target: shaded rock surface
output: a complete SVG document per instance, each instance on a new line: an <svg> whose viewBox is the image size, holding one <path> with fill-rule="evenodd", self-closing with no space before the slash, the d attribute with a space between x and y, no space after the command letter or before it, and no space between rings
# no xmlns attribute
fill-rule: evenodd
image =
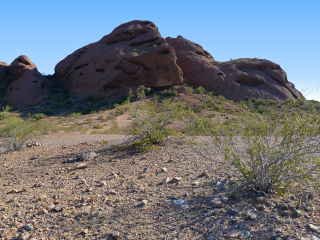
<svg viewBox="0 0 320 240"><path fill-rule="evenodd" d="M0 83L3 82L7 81L8 75L9 77L10 69L10 68L8 64L4 62L0 62Z"/></svg>
<svg viewBox="0 0 320 240"><path fill-rule="evenodd" d="M42 74L38 72L36 65L26 56L22 55L17 58L12 62L10 66L4 63L0 63L0 82L4 82L9 84L3 94L3 98L6 103L10 105L19 105L24 106L31 103L35 103L40 101L48 96L48 89L49 81Z"/></svg>
<svg viewBox="0 0 320 240"><path fill-rule="evenodd" d="M107 98L113 96L118 96L126 93L129 87L133 87L141 85L148 87L162 87L182 84L183 79L181 70L176 63L176 57L173 49L161 36L155 24L149 21L132 21L121 25L113 30L110 34L105 36L99 41L88 45L76 51L57 64L55 68L55 75L69 91L78 98L83 98L90 94L98 97Z"/></svg>
<svg viewBox="0 0 320 240"><path fill-rule="evenodd" d="M251 97L269 99L279 99L283 100L289 98L298 98L303 96L295 87L292 83L287 80L286 72L281 69L280 65L264 59L248 58L243 58L226 62L216 62L212 56L199 45L180 36L176 38L166 37L167 42L173 47L178 58L177 62L183 72L185 78L188 83L195 86L202 86L206 89L222 95L229 99L237 101L242 100L246 97Z"/></svg>

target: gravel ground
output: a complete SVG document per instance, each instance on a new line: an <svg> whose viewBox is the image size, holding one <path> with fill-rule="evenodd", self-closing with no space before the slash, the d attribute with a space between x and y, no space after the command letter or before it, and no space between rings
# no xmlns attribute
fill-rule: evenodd
<svg viewBox="0 0 320 240"><path fill-rule="evenodd" d="M149 152L135 153L125 148L118 147L131 137L123 135L51 134L39 140L42 146L26 148L18 152L4 153L0 155L0 235L2 239L176 239L311 239L319 239L320 223L318 192L309 193L309 189L298 185L287 194L281 197L274 195L268 196L268 201L263 197L256 195L247 189L239 188L236 181L228 176L225 170L213 162L202 156L199 152L206 152L206 156L216 159L220 158L206 137L199 137L193 140L199 144L184 143L171 140Z"/></svg>

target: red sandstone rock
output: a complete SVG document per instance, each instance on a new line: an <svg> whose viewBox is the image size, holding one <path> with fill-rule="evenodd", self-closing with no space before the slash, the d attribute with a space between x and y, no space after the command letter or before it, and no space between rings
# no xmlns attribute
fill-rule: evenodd
<svg viewBox="0 0 320 240"><path fill-rule="evenodd" d="M40 101L48 95L48 91L47 87L49 83L47 79L41 74L38 71L35 64L31 62L27 56L20 56L14 60L10 66L10 73L9 78L12 79L3 96L3 98L7 104L12 105L19 105L24 106L31 103L35 103Z"/></svg>
<svg viewBox="0 0 320 240"><path fill-rule="evenodd" d="M70 92L79 98L83 98L90 94L99 97L106 98L123 94L127 91L129 87L135 87L141 85L148 87L162 87L182 84L183 79L182 72L176 63L176 57L173 49L161 36L155 24L149 21L132 21L121 25L115 29L108 35L104 36L100 41L88 45L76 51L57 64L55 68L55 75Z"/></svg>
<svg viewBox="0 0 320 240"><path fill-rule="evenodd" d="M181 69L187 82L191 85L198 86L202 86L206 89L224 96L229 99L237 101L242 100L246 97L250 97L270 99L282 99L303 97L301 93L295 89L294 85L287 80L287 75L279 65L268 60L243 58L227 62L216 62L212 56L199 45L180 36L176 38L166 38L167 42L173 47L178 58L177 62Z"/></svg>

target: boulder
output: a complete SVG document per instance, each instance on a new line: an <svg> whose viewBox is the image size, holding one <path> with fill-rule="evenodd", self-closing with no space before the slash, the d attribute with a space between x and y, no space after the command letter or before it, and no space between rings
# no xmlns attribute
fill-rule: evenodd
<svg viewBox="0 0 320 240"><path fill-rule="evenodd" d="M181 69L188 84L196 86L203 86L206 90L211 91L224 96L228 99L238 101L245 99L245 97L251 97L269 99L278 99L283 100L289 98L295 99L303 96L299 91L295 89L294 85L287 80L287 75L278 64L263 59L249 58L245 58L224 62L216 62L213 57L199 45L180 36L176 38L167 37L166 40L174 49L177 57L177 62Z"/></svg>
<svg viewBox="0 0 320 240"><path fill-rule="evenodd" d="M176 56L174 50L161 36L155 24L149 21L139 21L135 20L121 25L113 30L110 34L105 36L100 40L77 50L56 65L55 70L55 76L62 82L63 86L78 98L83 98L90 94L97 97L107 98L126 94L130 86L134 88L140 85L144 85L147 87L163 87L182 84L183 80L182 72L176 63Z"/></svg>
<svg viewBox="0 0 320 240"><path fill-rule="evenodd" d="M10 82L3 96L3 98L7 104L12 105L17 105L24 106L28 104L39 102L48 96L48 91L47 86L49 85L49 81L43 75L39 73L35 64L31 62L27 56L22 55L17 58L11 63L10 68L10 74L9 76Z"/></svg>

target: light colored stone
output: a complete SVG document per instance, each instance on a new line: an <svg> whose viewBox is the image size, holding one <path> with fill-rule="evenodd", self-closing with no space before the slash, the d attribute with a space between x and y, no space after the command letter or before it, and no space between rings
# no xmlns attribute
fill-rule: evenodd
<svg viewBox="0 0 320 240"><path fill-rule="evenodd" d="M88 167L87 163L80 163L76 165L75 169L83 169Z"/></svg>
<svg viewBox="0 0 320 240"><path fill-rule="evenodd" d="M142 205L147 205L148 201L149 200L143 200L141 201Z"/></svg>
<svg viewBox="0 0 320 240"><path fill-rule="evenodd" d="M228 202L228 200L229 200L227 196L221 196L220 200L224 203Z"/></svg>
<svg viewBox="0 0 320 240"><path fill-rule="evenodd" d="M319 227L312 224L307 224L307 228L311 230L311 231L318 232L319 228Z"/></svg>
<svg viewBox="0 0 320 240"><path fill-rule="evenodd" d="M199 186L201 184L197 181L196 181L192 183L192 186Z"/></svg>
<svg viewBox="0 0 320 240"><path fill-rule="evenodd" d="M167 184L169 182L170 182L171 179L168 177L164 178L162 181L162 183Z"/></svg>
<svg viewBox="0 0 320 240"><path fill-rule="evenodd" d="M173 177L173 180L172 178L171 183L177 183L181 181L183 179L180 177Z"/></svg>
<svg viewBox="0 0 320 240"><path fill-rule="evenodd" d="M218 208L222 208L223 207L223 203L221 202L220 198L214 198L211 202L213 207Z"/></svg>
<svg viewBox="0 0 320 240"><path fill-rule="evenodd" d="M87 161L91 160L97 156L97 154L93 151L86 151L88 152L83 152L80 157L80 161Z"/></svg>

